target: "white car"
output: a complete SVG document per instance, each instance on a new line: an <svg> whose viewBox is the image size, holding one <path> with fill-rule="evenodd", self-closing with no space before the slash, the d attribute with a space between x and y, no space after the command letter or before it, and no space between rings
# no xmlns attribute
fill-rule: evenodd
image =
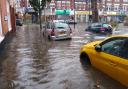
<svg viewBox="0 0 128 89"><path fill-rule="evenodd" d="M47 22L45 26L45 31L44 29L43 34L50 40L56 40L67 39L71 39L72 37L72 30L70 26L66 23L58 22Z"/></svg>
<svg viewBox="0 0 128 89"><path fill-rule="evenodd" d="M65 20L53 20L53 22L58 22L65 23Z"/></svg>

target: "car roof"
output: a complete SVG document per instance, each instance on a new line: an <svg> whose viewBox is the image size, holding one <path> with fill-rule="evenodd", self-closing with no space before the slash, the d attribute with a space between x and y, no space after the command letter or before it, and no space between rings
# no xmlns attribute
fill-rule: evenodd
<svg viewBox="0 0 128 89"><path fill-rule="evenodd" d="M111 25L107 23L96 22L94 23L90 23L93 24L106 24Z"/></svg>
<svg viewBox="0 0 128 89"><path fill-rule="evenodd" d="M114 35L110 37L128 37L128 33L124 34Z"/></svg>
<svg viewBox="0 0 128 89"><path fill-rule="evenodd" d="M59 22L53 22L56 24L64 24L69 25L67 23Z"/></svg>
<svg viewBox="0 0 128 89"><path fill-rule="evenodd" d="M99 25L104 26L106 25L112 27L110 24L106 23L100 23L96 22L98 23L92 23L88 26L95 26Z"/></svg>
<svg viewBox="0 0 128 89"><path fill-rule="evenodd" d="M53 20L53 22L64 22L64 20Z"/></svg>

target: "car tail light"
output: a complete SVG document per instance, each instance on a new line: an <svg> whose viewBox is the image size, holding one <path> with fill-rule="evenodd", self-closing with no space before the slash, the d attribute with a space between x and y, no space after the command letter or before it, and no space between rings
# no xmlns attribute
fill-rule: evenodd
<svg viewBox="0 0 128 89"><path fill-rule="evenodd" d="M70 33L72 33L72 29L70 27Z"/></svg>
<svg viewBox="0 0 128 89"><path fill-rule="evenodd" d="M52 36L56 35L55 34L54 28L53 30L52 28L51 35Z"/></svg>
<svg viewBox="0 0 128 89"><path fill-rule="evenodd" d="M102 31L103 31L106 29L104 28L99 29Z"/></svg>

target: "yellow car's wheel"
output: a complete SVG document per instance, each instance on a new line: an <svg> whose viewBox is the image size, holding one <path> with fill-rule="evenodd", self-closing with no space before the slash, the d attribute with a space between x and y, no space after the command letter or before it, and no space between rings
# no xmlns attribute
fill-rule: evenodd
<svg viewBox="0 0 128 89"><path fill-rule="evenodd" d="M83 66L86 65L90 65L91 63L89 58L87 54L85 53L81 53L80 56L80 61Z"/></svg>

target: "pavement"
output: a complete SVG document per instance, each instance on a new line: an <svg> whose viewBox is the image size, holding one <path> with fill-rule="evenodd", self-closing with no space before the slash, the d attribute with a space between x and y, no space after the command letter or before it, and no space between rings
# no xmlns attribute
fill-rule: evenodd
<svg viewBox="0 0 128 89"><path fill-rule="evenodd" d="M0 36L0 44L4 39L5 37L4 36Z"/></svg>
<svg viewBox="0 0 128 89"><path fill-rule="evenodd" d="M119 24L114 30L113 35L119 35L124 34L128 34L128 26L124 26L123 23Z"/></svg>

